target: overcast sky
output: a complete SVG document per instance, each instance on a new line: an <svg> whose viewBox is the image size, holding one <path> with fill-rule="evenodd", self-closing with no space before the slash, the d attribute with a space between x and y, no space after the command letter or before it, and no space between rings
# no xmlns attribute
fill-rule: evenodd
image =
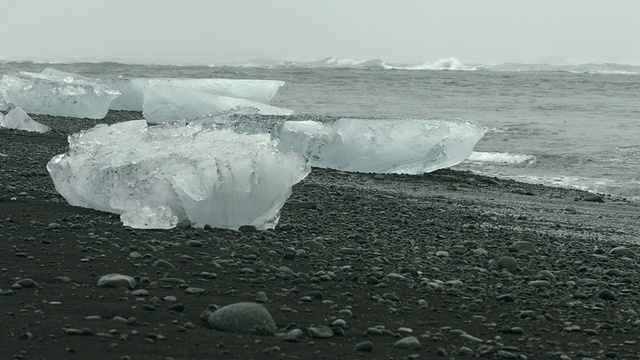
<svg viewBox="0 0 640 360"><path fill-rule="evenodd" d="M433 62L441 58L454 57L465 63L542 62L559 63L612 62L640 65L640 0L337 0L0 0L0 25L2 37L0 44L0 59L57 61L72 60L207 64L222 61L261 58L276 60L310 60L332 56L362 60L376 58L391 62L416 63Z"/></svg>

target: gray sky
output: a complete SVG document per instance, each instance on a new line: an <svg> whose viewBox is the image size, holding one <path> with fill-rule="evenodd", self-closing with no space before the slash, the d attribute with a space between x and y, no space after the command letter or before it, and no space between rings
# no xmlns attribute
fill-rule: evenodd
<svg viewBox="0 0 640 360"><path fill-rule="evenodd" d="M0 0L0 26L3 30L0 45L0 59L117 61L164 63L201 63L258 58L281 60L317 59L332 56L362 60L376 58L392 62L416 63L433 62L441 58L454 57L465 63L542 62L559 63L612 62L640 65L640 0L338 0Z"/></svg>

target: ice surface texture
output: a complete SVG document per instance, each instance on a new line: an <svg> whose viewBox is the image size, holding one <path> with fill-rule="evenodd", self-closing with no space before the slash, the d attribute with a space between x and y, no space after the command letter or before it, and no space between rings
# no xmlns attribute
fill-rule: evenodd
<svg viewBox="0 0 640 360"><path fill-rule="evenodd" d="M63 72L53 69L46 69L39 73L21 72L17 74L3 76L0 82L0 86L6 94L7 101L15 104L29 113L71 117L100 119L106 117L110 104L120 93L108 87L99 84L94 80L76 74Z"/></svg>
<svg viewBox="0 0 640 360"><path fill-rule="evenodd" d="M241 80L219 79L156 79L142 80L134 80L134 87L142 89L144 118L150 123L169 123L184 119L193 119L207 114L223 112L238 107L250 107L258 109L259 113L265 115L293 115L293 110L268 105L268 103L275 95L284 82L271 80Z"/></svg>
<svg viewBox="0 0 640 360"><path fill-rule="evenodd" d="M269 133L273 139L279 141L278 148L284 151L292 150L308 158L312 166L359 172L420 174L455 165L469 157L476 143L485 133L485 129L475 123L461 120L413 119L362 119L344 118L324 123L310 120L302 121L289 121L281 117L257 117L249 111L245 110L203 117L192 122L209 128L218 129L231 129L240 133Z"/></svg>
<svg viewBox="0 0 640 360"><path fill-rule="evenodd" d="M0 127L35 132L44 133L49 131L51 129L47 126L42 124L35 121L25 113L23 109L19 107L15 107L4 116L0 112ZM1 103L0 108L2 108Z"/></svg>
<svg viewBox="0 0 640 360"><path fill-rule="evenodd" d="M279 135L279 150L291 149L308 157L312 166L359 172L421 174L456 165L470 156L476 143L485 133L485 129L471 122L457 121L405 119L401 120L364 119L342 118L333 123L325 124L312 121L289 121L285 122Z"/></svg>
<svg viewBox="0 0 640 360"><path fill-rule="evenodd" d="M196 118L204 115L223 112L238 107L245 107L256 108L263 115L290 115L294 111L268 105L284 82L271 80L217 79L158 78L150 79L137 79L123 79L103 80L102 83L119 91L121 95L112 102L110 108L114 110L120 110L143 111L145 117L149 123L171 123L179 120Z"/></svg>
<svg viewBox="0 0 640 360"><path fill-rule="evenodd" d="M278 151L268 134L245 135L228 130L210 130L198 125L161 125L149 127L144 119L107 126L103 125L69 136L69 152L53 157L47 167L57 190L71 204L120 214L124 224L136 228L171 228L186 218L199 227L206 225L236 229L243 225L252 225L259 229L272 228L278 221L279 211L291 193L292 186L304 178L311 170L304 157L291 152Z"/></svg>

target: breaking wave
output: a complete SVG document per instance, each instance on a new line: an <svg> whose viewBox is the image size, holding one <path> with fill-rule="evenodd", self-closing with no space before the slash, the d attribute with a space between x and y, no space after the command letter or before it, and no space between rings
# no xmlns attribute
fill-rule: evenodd
<svg viewBox="0 0 640 360"><path fill-rule="evenodd" d="M536 157L532 155L520 154L513 154L506 152L477 152L475 150L467 160L468 161L482 163L490 163L510 165L524 164L529 165L533 165L537 161Z"/></svg>

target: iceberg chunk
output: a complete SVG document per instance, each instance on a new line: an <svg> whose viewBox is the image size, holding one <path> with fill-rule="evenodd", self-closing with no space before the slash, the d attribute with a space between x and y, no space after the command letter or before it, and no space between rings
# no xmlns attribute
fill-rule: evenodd
<svg viewBox="0 0 640 360"><path fill-rule="evenodd" d="M471 122L456 121L407 119L399 120L364 119L342 118L333 123L325 124L312 121L285 121L278 136L280 142L278 148L282 150L291 149L308 157L312 166L359 172L420 174L455 165L469 157L476 143L485 133L485 129Z"/></svg>
<svg viewBox="0 0 640 360"><path fill-rule="evenodd" d="M51 129L47 126L37 122L30 117L28 115L23 109L19 107L15 107L4 116L0 112L0 127L35 132L43 133L47 132Z"/></svg>
<svg viewBox="0 0 640 360"><path fill-rule="evenodd" d="M106 117L110 104L120 93L106 86L98 84L95 80L76 74L64 72L48 68L39 73L22 72L12 75L3 75L0 85L6 95L7 101L15 104L30 113L84 118L100 119Z"/></svg>
<svg viewBox="0 0 640 360"><path fill-rule="evenodd" d="M265 115L293 115L293 110L272 106L267 104L285 82L268 80L240 80L218 79L151 79L145 81L141 80L136 84L142 89L144 118L150 123L162 123L173 122L183 119L191 119L213 113L218 113L239 107L250 107L258 109L259 113Z"/></svg>
<svg viewBox="0 0 640 360"><path fill-rule="evenodd" d="M121 94L111 102L109 109L116 110L138 111L143 112L143 95L141 86L143 85L146 80L140 79L112 79L108 80L101 80L100 83L106 86L116 90Z"/></svg>
<svg viewBox="0 0 640 360"><path fill-rule="evenodd" d="M197 124L163 125L148 127L144 119L107 126L103 124L69 137L69 152L51 158L47 167L57 190L71 204L120 214L124 224L136 228L173 228L179 222L187 219L199 227L207 226L236 229L243 225L252 225L259 229L274 228L279 218L279 211L291 193L292 186L308 175L310 167L304 157L292 152L279 152L268 134L239 134L229 130L211 130Z"/></svg>

